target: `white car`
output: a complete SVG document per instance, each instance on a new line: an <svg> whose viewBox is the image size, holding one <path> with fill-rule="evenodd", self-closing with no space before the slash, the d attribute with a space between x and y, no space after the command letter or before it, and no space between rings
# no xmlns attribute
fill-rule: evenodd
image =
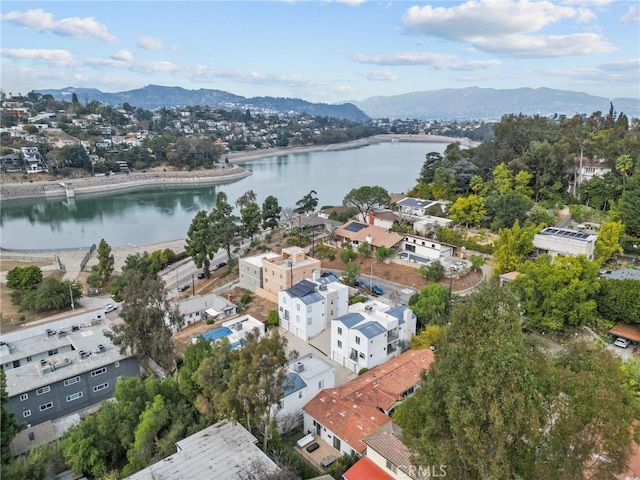
<svg viewBox="0 0 640 480"><path fill-rule="evenodd" d="M617 337L614 343L615 346L623 348L627 348L630 344L631 343L630 340L621 337Z"/></svg>
<svg viewBox="0 0 640 480"><path fill-rule="evenodd" d="M117 310L117 305L113 304L108 304L104 306L105 312L105 313L109 313L114 311Z"/></svg>

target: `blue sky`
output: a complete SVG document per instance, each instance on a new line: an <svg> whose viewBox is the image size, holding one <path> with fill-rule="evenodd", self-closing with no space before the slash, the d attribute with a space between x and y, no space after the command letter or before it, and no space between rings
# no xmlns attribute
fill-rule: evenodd
<svg viewBox="0 0 640 480"><path fill-rule="evenodd" d="M416 2L347 0L339 1L130 1L95 1L1 2L1 88L7 93L26 93L36 88L93 87L110 93L152 84L224 90L238 95L291 97L330 103L438 89L474 86L489 88L545 87L581 91L609 98L640 97L640 1L572 0L545 1L493 0Z"/></svg>

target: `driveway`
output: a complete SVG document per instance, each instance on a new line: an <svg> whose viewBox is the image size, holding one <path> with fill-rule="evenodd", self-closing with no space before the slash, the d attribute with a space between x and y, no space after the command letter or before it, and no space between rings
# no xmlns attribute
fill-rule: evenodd
<svg viewBox="0 0 640 480"><path fill-rule="evenodd" d="M353 372L330 359L324 352L330 353L329 346L329 342L320 336L326 336L327 340L330 335L330 330L326 330L317 336L308 343L291 333L280 327L279 328L280 334L287 338L288 342L287 349L288 353L294 350L298 352L300 356L312 353L322 359L334 366L335 372L335 387L340 386L357 377ZM309 343L318 344L320 348L314 346Z"/></svg>

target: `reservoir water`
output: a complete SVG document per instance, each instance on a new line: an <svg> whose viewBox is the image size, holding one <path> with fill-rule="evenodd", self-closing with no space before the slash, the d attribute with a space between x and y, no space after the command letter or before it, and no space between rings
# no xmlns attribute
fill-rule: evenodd
<svg viewBox="0 0 640 480"><path fill-rule="evenodd" d="M297 201L312 190L316 191L320 206L341 204L344 197L351 189L367 185L384 187L391 193L405 192L414 186L427 153L435 151L442 153L446 147L445 143L419 143L389 142L354 149L299 153L276 156L238 164L252 171L252 175L236 182L214 186L182 188L156 188L135 192L79 197L74 200L48 199L3 201L0 210L0 246L4 248L27 249L52 249L90 246L103 238L111 245L143 244L184 238L195 214L200 210L210 211L214 204L216 194L221 191L227 194L229 203L233 204L245 191L254 190L259 206L269 194L275 196L282 207L293 207Z"/></svg>

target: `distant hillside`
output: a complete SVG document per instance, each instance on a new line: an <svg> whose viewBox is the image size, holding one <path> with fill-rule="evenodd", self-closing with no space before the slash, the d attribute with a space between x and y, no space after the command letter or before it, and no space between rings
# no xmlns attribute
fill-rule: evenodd
<svg viewBox="0 0 640 480"><path fill-rule="evenodd" d="M539 88L497 89L472 87L459 89L447 89L408 93L399 95L370 97L360 102L352 102L372 118L404 118L450 120L464 120L475 119L498 120L505 114L552 115L556 113L571 116L577 113L589 115L596 111L608 112L611 100L617 113L623 112L629 117L640 117L640 99L628 98L609 99L579 92Z"/></svg>
<svg viewBox="0 0 640 480"><path fill-rule="evenodd" d="M189 90L179 87L169 87L153 85L149 85L139 89L114 93L108 93L92 88L79 88L69 87L62 89L38 90L41 94L51 94L55 99L70 101L74 92L81 103L96 101L118 106L126 102L136 108L153 109L163 107L208 106L212 108L220 108L228 110L235 109L243 110L253 107L263 110L269 109L281 113L292 112L346 119L354 121L365 121L370 118L361 110L351 103L335 104L311 103L300 99L288 98L262 97L247 98L223 91L207 89Z"/></svg>

